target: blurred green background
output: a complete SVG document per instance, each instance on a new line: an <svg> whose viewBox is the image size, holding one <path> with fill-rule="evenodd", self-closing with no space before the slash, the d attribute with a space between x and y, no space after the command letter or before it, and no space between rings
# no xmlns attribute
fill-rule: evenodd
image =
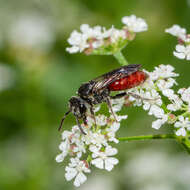
<svg viewBox="0 0 190 190"><path fill-rule="evenodd" d="M176 68L176 72L181 74L177 80L180 87L189 87L189 81L190 63L175 58L172 54L177 40L163 31L174 24L178 24L190 31L190 1L184 0L125 0L109 1L103 0L99 1L79 0L32 0L28 1L20 0L0 0L0 132L0 190L43 190L52 190L75 189L71 182L66 182L64 175L64 164L55 163L55 156L59 153L58 146L61 140L61 135L57 130L61 118L67 110L68 99L76 92L80 84L119 66L112 56L87 56L79 54L70 55L64 50L68 45L66 41L73 29L78 29L81 24L88 23L92 26L97 25L102 25L108 28L113 24L117 27L121 27L121 17L134 14L145 19L150 27L148 31L137 35L135 41L131 42L123 52L131 64L142 64L144 68L151 71L156 66L160 64L171 64ZM173 141L154 141L123 143L115 146L119 149L118 157L120 162L111 173L94 169L86 183L78 189L84 190L88 189L95 190L113 189L124 190L190 190L190 159L179 144ZM153 118L140 108L131 107L123 109L123 113L128 114L129 118L123 122L118 136L126 136L170 132L170 127L166 126L157 131L151 128L151 122ZM69 115L64 124L64 129L70 129L75 122L74 117Z"/></svg>

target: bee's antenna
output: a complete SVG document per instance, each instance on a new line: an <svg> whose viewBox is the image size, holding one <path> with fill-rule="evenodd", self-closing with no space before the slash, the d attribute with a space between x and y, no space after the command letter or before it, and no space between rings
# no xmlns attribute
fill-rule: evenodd
<svg viewBox="0 0 190 190"><path fill-rule="evenodd" d="M61 121L60 125L58 129L58 131L60 131L62 127L62 125L66 117L70 112L70 110L67 112L66 112Z"/></svg>

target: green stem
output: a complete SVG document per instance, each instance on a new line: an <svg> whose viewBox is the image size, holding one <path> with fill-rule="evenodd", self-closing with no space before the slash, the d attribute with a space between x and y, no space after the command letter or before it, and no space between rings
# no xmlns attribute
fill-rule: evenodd
<svg viewBox="0 0 190 190"><path fill-rule="evenodd" d="M188 153L189 155L190 153L190 148L186 143L182 142L181 143L181 144L183 147Z"/></svg>
<svg viewBox="0 0 190 190"><path fill-rule="evenodd" d="M122 51L119 51L114 54L113 55L122 66L128 65L129 64L121 52Z"/></svg>
<svg viewBox="0 0 190 190"><path fill-rule="evenodd" d="M124 137L119 137L118 139L120 142L123 141L129 142L130 141L148 140L159 139L174 139L178 141L184 148L187 152L189 155L190 153L190 145L189 141L187 141L184 139L179 138L179 137L174 134L159 134L157 135L146 135L140 136Z"/></svg>
<svg viewBox="0 0 190 190"><path fill-rule="evenodd" d="M189 154L190 154L190 142L188 138L184 138L178 137L177 139L178 141Z"/></svg>
<svg viewBox="0 0 190 190"><path fill-rule="evenodd" d="M119 137L118 140L121 141L130 141L145 140L160 139L176 139L176 135L172 134L159 134L157 135L148 135L140 136L124 137Z"/></svg>

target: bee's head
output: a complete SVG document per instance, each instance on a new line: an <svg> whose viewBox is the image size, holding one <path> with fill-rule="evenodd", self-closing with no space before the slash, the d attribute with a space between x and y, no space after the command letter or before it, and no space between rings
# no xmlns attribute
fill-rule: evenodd
<svg viewBox="0 0 190 190"><path fill-rule="evenodd" d="M83 101L80 97L74 96L69 100L69 111L65 113L65 114L62 119L58 130L61 130L63 123L67 115L71 112L75 115L74 116L78 118L78 119L83 118L86 113L87 109L86 105L85 104L84 99Z"/></svg>
<svg viewBox="0 0 190 190"><path fill-rule="evenodd" d="M84 100L83 101L80 97L74 96L69 100L69 108L72 113L79 118L82 118L84 114L85 114L87 110Z"/></svg>

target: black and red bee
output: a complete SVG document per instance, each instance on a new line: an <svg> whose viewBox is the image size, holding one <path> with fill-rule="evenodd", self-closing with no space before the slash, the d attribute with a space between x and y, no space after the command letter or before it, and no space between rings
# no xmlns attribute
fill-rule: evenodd
<svg viewBox="0 0 190 190"><path fill-rule="evenodd" d="M83 120L84 124L87 124L86 118L86 114L88 108L89 109L95 121L95 118L93 106L97 104L99 104L103 102L106 102L110 110L114 117L115 117L114 113L112 109L111 102L110 100L120 98L127 95L128 94L127 92L123 92L113 96L110 95L111 91L120 91L133 88L141 84L146 80L148 76L145 72L141 71L140 70L141 65L137 64L132 64L130 65L124 66L102 75L86 83L82 84L79 88L77 92L78 96L72 96L70 100L69 101L69 111L65 113L64 117L62 118L61 123L59 129L60 130L65 119L67 115L71 112L73 113L76 119L77 124L79 127L82 133L85 134L80 124L79 119Z"/></svg>

